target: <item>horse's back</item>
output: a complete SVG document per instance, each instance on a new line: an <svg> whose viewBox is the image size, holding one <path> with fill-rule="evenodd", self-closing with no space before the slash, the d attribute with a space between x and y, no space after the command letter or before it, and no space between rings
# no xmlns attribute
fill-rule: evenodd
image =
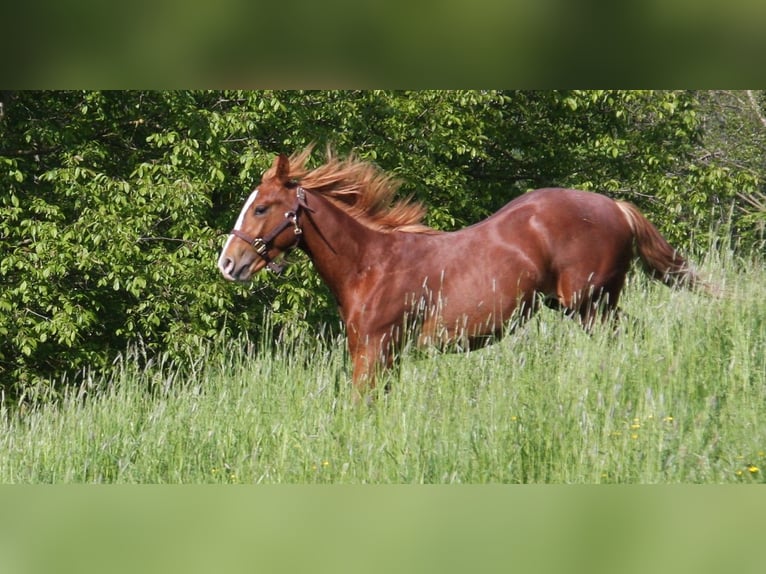
<svg viewBox="0 0 766 574"><path fill-rule="evenodd" d="M631 258L633 237L629 223L615 201L597 193L561 188L543 188L525 194L513 200L487 219L461 230L432 238L433 245L441 245L444 253L432 261L452 261L461 266L477 257L481 264L474 272L478 280L490 280L503 276L511 282L520 281L520 274L529 277L530 288L541 289L550 284L553 275L565 269L582 269L585 274L601 272L604 268L625 267L625 260Z"/></svg>
<svg viewBox="0 0 766 574"><path fill-rule="evenodd" d="M550 248L558 251L565 249L573 243L584 242L592 244L600 238L609 238L611 243L629 241L633 238L629 223L615 201L608 197L597 193L563 188L543 188L525 194L511 201L488 220L495 219L519 240L523 240L519 234L543 235Z"/></svg>
<svg viewBox="0 0 766 574"><path fill-rule="evenodd" d="M512 200L499 210L496 215L506 212L511 213L520 212L530 207L540 214L559 221L585 217L602 218L613 218L619 215L619 209L614 200L604 195L594 192L563 188L541 188L526 193ZM620 218L620 223L624 223L624 218Z"/></svg>

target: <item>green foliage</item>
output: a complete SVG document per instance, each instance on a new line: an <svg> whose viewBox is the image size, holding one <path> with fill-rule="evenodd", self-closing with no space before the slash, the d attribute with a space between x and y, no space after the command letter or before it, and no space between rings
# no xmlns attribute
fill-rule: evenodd
<svg viewBox="0 0 766 574"><path fill-rule="evenodd" d="M272 313L275 326L337 324L332 299L304 256L297 254L283 278L262 274L248 287L222 281L215 267L218 250L245 197L278 152L293 152L312 142L369 159L403 180L402 193L414 195L429 206L428 223L443 230L462 227L486 216L517 195L537 186L562 185L603 191L636 201L680 248L707 244L705 233L727 212L734 211L741 235L748 236L748 213L731 208L744 193L753 198L763 167L740 169L720 156L698 161L704 134L696 94L689 92L584 91L553 92L463 91L374 91L144 92L4 92L0 94L0 282L0 383L7 393L29 389L41 381L108 365L128 344L139 342L153 355L164 351L179 361L193 357L201 341L244 334L258 337L264 313Z"/></svg>
<svg viewBox="0 0 766 574"><path fill-rule="evenodd" d="M2 199L3 218L0 228L3 244L0 273L7 288L1 293L3 343L0 349L0 375L5 386L14 383L29 386L40 376L58 375L88 366L103 366L130 341L142 340L149 349L184 352L201 339L215 336L223 328L226 311L231 310L237 301L219 286L212 256L218 247L220 235L211 221L213 186L219 183L226 154L213 153L219 133L196 118L199 99L184 93L19 93L9 102L3 126L6 161L14 168L2 174L10 193ZM164 125L183 126L182 130L160 128Z"/></svg>
<svg viewBox="0 0 766 574"><path fill-rule="evenodd" d="M714 164L732 178L729 184L739 200L735 206L736 217L734 232L748 239L763 237L766 230L766 196L762 183L763 175L766 171L766 157L763 152L766 147L766 93L762 91L719 91L703 91L697 94L704 123L703 152L700 160L705 164Z"/></svg>

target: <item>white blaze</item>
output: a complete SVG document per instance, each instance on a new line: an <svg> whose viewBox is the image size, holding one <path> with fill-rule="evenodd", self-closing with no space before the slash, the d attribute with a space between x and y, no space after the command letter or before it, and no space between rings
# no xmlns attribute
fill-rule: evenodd
<svg viewBox="0 0 766 574"><path fill-rule="evenodd" d="M245 203L236 221L233 229L240 230L244 222L245 215L255 201L259 190L256 188L251 194ZM233 240L234 236L230 234L221 252L218 263L219 268L225 275L229 275L224 268L224 254L226 253L231 241Z"/></svg>
<svg viewBox="0 0 766 574"><path fill-rule="evenodd" d="M234 229L241 230L241 227L244 221L245 216L247 212L250 208L254 202L258 194L258 189L256 188L251 194L245 203L243 207L235 224Z"/></svg>

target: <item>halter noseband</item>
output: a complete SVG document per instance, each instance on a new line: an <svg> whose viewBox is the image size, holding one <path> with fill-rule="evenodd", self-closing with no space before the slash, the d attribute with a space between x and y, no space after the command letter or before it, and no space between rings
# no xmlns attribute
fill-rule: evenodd
<svg viewBox="0 0 766 574"><path fill-rule="evenodd" d="M310 211L306 202L306 195L305 191L302 187L298 186L296 192L296 200L293 208L285 213L285 219L274 229L269 233L264 236L258 237L253 237L237 229L231 229L230 234L235 236L249 244L262 259L266 261L266 267L277 274L281 273L285 265L276 262L268 255L268 251L271 247L272 243L276 237L292 225L294 236L301 236L303 232L298 223L298 214L301 208Z"/></svg>

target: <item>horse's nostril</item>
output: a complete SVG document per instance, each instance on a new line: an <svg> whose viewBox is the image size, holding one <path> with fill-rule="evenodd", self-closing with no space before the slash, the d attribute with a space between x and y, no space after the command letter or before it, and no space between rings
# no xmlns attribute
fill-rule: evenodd
<svg viewBox="0 0 766 574"><path fill-rule="evenodd" d="M234 266L234 262L232 258L228 257L222 257L219 261L218 266L223 275L227 276L231 276Z"/></svg>

